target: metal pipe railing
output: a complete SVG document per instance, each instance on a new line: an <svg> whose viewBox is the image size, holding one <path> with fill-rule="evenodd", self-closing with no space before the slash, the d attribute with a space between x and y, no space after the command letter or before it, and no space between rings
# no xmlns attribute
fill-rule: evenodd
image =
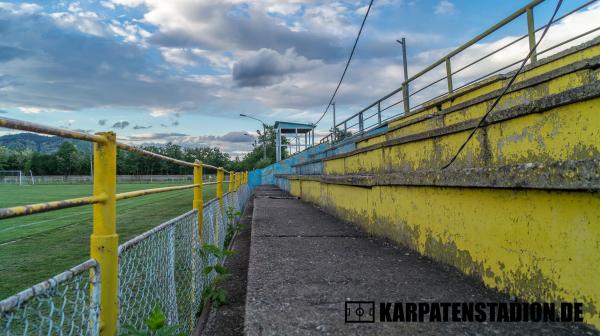
<svg viewBox="0 0 600 336"><path fill-rule="evenodd" d="M400 86L354 114L334 125L334 131L343 126L345 135L349 129L348 122L355 117L359 118L359 129L362 134L366 129L360 120L366 111L376 106L378 110L378 126L385 121L380 119L382 112L403 102L404 110L402 114L406 114L413 110L445 95L451 94L464 87L514 65L510 64L487 74L457 88L455 84L454 75L527 38L530 50L535 47L535 34L546 27L546 25L536 28L534 24L534 13L533 9L546 0L533 0L486 30L450 52L404 81ZM527 18L527 34L520 37L454 71L452 69L452 58L525 14ZM410 98L445 80L447 88L446 92L422 103L410 106ZM408 92L409 84L415 81L436 68L444 63L446 75L414 91ZM591 30L569 39L543 51L533 51L531 57L531 62L536 63L539 55L547 51L596 31L597 31L600 27ZM557 22L577 12L598 0L590 0L559 17L549 24ZM398 101L384 108L380 108L382 103L402 91L403 98ZM320 143L328 142L334 140L331 133L322 139ZM517 64L523 60L519 60L514 64Z"/></svg>
<svg viewBox="0 0 600 336"><path fill-rule="evenodd" d="M0 117L0 127L32 132L62 137L99 143L103 143L106 141L104 137L99 135L94 135L76 131L62 129L24 121L8 118Z"/></svg>
<svg viewBox="0 0 600 336"><path fill-rule="evenodd" d="M176 186L156 188L140 190L116 194L116 200L118 201L142 196L160 193L188 189L194 188L199 185L193 184L189 184L191 185ZM204 183L204 185L209 184L214 184L212 183Z"/></svg>
<svg viewBox="0 0 600 336"><path fill-rule="evenodd" d="M50 211L93 204L106 201L106 196L89 196L87 197L83 197L64 200L41 203L5 208L0 208L0 219L4 219L28 215Z"/></svg>
<svg viewBox="0 0 600 336"><path fill-rule="evenodd" d="M207 184L217 184L217 196L222 205L224 174L226 170L220 167L204 164L197 160L192 163L155 153L116 141L116 134L112 132L93 134L60 129L38 124L7 118L0 118L0 127L15 129L93 142L94 146L93 192L93 196L0 209L0 219L22 216L43 212L93 204L93 227L90 243L90 254L100 267L100 281L102 285L100 291L100 315L101 335L116 335L118 319L118 239L116 216L116 201L153 194L194 188L193 208L197 209L198 233L201 243L203 239L203 208L202 185ZM194 183L190 185L157 188L134 191L116 194L116 162L117 148L188 167L194 167ZM241 185L247 183L248 172L230 172L229 190L238 190ZM217 182L203 183L203 168L217 169Z"/></svg>

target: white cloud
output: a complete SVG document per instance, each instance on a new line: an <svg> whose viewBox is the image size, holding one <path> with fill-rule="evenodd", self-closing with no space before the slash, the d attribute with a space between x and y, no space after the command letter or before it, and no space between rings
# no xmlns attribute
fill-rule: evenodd
<svg viewBox="0 0 600 336"><path fill-rule="evenodd" d="M168 142L185 147L217 147L221 150L232 155L242 155L252 150L252 144L255 138L243 134L248 132L236 131L220 135L191 136L187 134L175 132L140 133L131 135L120 139L137 145L146 144L164 144Z"/></svg>
<svg viewBox="0 0 600 336"><path fill-rule="evenodd" d="M19 107L19 109L22 113L29 114L38 114L42 112L43 110L43 109L36 107Z"/></svg>
<svg viewBox="0 0 600 336"><path fill-rule="evenodd" d="M153 142L162 143L173 140L188 136L189 135L181 133L173 132L168 133L146 133L134 134L126 138L130 141L139 142L147 142L151 141Z"/></svg>
<svg viewBox="0 0 600 336"><path fill-rule="evenodd" d="M25 3L17 4L4 2L0 2L0 10L4 10L10 12L15 15L23 15L36 13L41 11L43 8L37 4L31 3Z"/></svg>
<svg viewBox="0 0 600 336"><path fill-rule="evenodd" d="M224 53L219 51L203 50L199 48L180 48L160 47L161 54L166 61L171 64L177 66L195 66L201 64L207 65L217 69L225 70L229 71L233 67L234 63L232 56L229 56Z"/></svg>
<svg viewBox="0 0 600 336"><path fill-rule="evenodd" d="M111 2L107 1L100 1L100 3L103 7L113 10L116 8L115 4Z"/></svg>
<svg viewBox="0 0 600 336"><path fill-rule="evenodd" d="M356 34L357 28L352 25L348 15L350 14L347 7L338 2L332 2L324 5L312 7L306 10L302 19L303 25L307 30L323 32L337 36L351 36Z"/></svg>
<svg viewBox="0 0 600 336"><path fill-rule="evenodd" d="M234 64L234 59L230 56L228 56L221 52L215 52L208 50L203 50L198 48L194 48L190 50L195 56L203 58L208 61L209 64L214 67L223 69L227 68L228 69L232 69Z"/></svg>
<svg viewBox="0 0 600 336"><path fill-rule="evenodd" d="M144 0L110 0L113 4L118 5L129 7L135 7L139 6L144 3Z"/></svg>
<svg viewBox="0 0 600 336"><path fill-rule="evenodd" d="M60 12L50 13L49 16L60 26L66 28L73 28L85 33L96 36L106 36L107 31L101 17L95 12L83 10L80 6L79 2L70 3L66 12Z"/></svg>
<svg viewBox="0 0 600 336"><path fill-rule="evenodd" d="M234 52L256 50L260 48L267 48L283 52L289 48L294 47L300 55L314 58L318 56L331 58L341 56L335 45L336 35L346 31L354 33L353 26L345 17L347 13L353 15L352 11L348 12L345 6L337 2L309 6L305 8L308 3L321 1L314 0L262 1L236 0L213 1L205 0L142 0L138 1L124 0L112 0L115 5L137 6L143 5L144 10L143 23L156 27L149 39L150 43L168 48L183 48L193 50L224 52ZM277 15L286 15L286 21Z"/></svg>
<svg viewBox="0 0 600 336"><path fill-rule="evenodd" d="M170 63L175 65L184 66L195 65L196 62L191 56L188 49L182 48L175 48L161 47L160 50L163 57L166 61Z"/></svg>
<svg viewBox="0 0 600 336"><path fill-rule="evenodd" d="M296 14L304 5L313 1L309 0L263 0L261 1L255 1L254 6L265 8L266 12L279 14L284 15L289 15Z"/></svg>
<svg viewBox="0 0 600 336"><path fill-rule="evenodd" d="M455 13L456 11L455 6L452 2L445 0L441 0L434 8L434 10L435 14L442 15L450 15Z"/></svg>
<svg viewBox="0 0 600 336"><path fill-rule="evenodd" d="M367 11L368 7L368 5L367 5L359 7L355 11L355 13L361 15L365 15Z"/></svg>
<svg viewBox="0 0 600 336"><path fill-rule="evenodd" d="M154 118L165 117L169 115L174 112L172 109L159 108L155 108L148 114Z"/></svg>
<svg viewBox="0 0 600 336"><path fill-rule="evenodd" d="M151 34L147 31L136 24L128 21L122 23L116 20L112 20L108 27L112 33L123 38L123 41L130 43L136 43L143 47L148 47L146 40Z"/></svg>

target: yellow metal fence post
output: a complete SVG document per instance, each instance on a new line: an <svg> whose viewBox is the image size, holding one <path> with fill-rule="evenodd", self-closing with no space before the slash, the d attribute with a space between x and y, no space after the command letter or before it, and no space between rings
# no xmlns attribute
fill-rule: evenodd
<svg viewBox="0 0 600 336"><path fill-rule="evenodd" d="M229 172L228 190L229 192L233 192L234 188L234 172Z"/></svg>
<svg viewBox="0 0 600 336"><path fill-rule="evenodd" d="M116 136L113 132L97 133L105 138L107 142L94 144L94 156L93 195L97 197L105 197L105 201L93 205L93 230L90 241L90 256L98 262L101 274L100 313L99 320L100 334L110 336L116 335L117 331L118 307L118 237L116 229Z"/></svg>
<svg viewBox="0 0 600 336"><path fill-rule="evenodd" d="M219 204L219 213L223 216L224 216L223 211L223 177L224 173L222 168L219 167L217 170L217 176L216 174L217 183L216 196L218 200ZM216 219L214 227L214 241L219 243L219 225L220 221ZM218 247L220 245L217 243Z"/></svg>
<svg viewBox="0 0 600 336"><path fill-rule="evenodd" d="M196 185L194 188L194 192L193 209L197 209L198 213L197 217L198 221L198 231L200 239L200 243L203 244L203 198L202 191L203 169L200 161L195 159L194 174L194 184Z"/></svg>
<svg viewBox="0 0 600 336"><path fill-rule="evenodd" d="M217 198L219 199L219 203L221 210L223 207L223 189L224 173L224 169L220 166L217 171L217 188L216 192L217 194Z"/></svg>

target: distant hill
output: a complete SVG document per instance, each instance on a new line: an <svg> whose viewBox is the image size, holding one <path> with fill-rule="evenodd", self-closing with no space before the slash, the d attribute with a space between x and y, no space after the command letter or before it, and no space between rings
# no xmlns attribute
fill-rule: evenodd
<svg viewBox="0 0 600 336"><path fill-rule="evenodd" d="M66 139L54 136L47 136L31 133L21 133L17 134L13 134L0 136L0 146L15 150L24 150L28 149L34 151L44 153L52 153L58 150L59 147L63 142L68 141L72 143L81 151L89 153L91 150L91 144L85 141Z"/></svg>

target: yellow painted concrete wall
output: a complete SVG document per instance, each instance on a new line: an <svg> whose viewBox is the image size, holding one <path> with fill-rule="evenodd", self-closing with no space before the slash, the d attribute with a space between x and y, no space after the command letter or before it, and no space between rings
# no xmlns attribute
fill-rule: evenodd
<svg viewBox="0 0 600 336"><path fill-rule="evenodd" d="M319 205L338 217L357 224L367 231L376 235L387 237L435 259L454 266L463 272L480 278L487 285L531 301L576 301L584 303L586 322L600 327L600 203L600 194L581 192L471 188L448 188L389 186L368 188L328 184L312 181L292 180L292 194Z"/></svg>
<svg viewBox="0 0 600 336"><path fill-rule="evenodd" d="M454 266L463 272L480 278L486 285L508 292L528 301L583 301L586 321L600 328L600 198L599 192L521 189L409 186L376 186L371 188L303 180L291 180L291 192L307 201L315 203L342 219L356 224L373 234L387 237L435 259ZM592 159L600 159L600 97L553 108L542 113L525 115L490 125L478 131L451 168L496 167L513 164ZM324 175L334 175L437 170L450 160L472 130L380 148L325 162ZM499 104L502 109L600 81L600 69L584 69L568 74L507 95ZM359 148L399 137L479 119L485 112L490 100L432 119L422 121L361 142ZM569 64L600 55L600 46L596 45L532 69L520 75L519 82ZM443 108L469 100L502 87L504 81L492 81L443 104ZM436 107L397 119L391 126L436 112Z"/></svg>
<svg viewBox="0 0 600 336"><path fill-rule="evenodd" d="M463 150L452 168L469 167L485 167L534 162L544 162L560 160L581 160L600 156L600 114L598 110L600 98L597 98L555 108L540 114L532 114L490 125L476 134ZM324 170L325 175L387 172L392 171L408 171L438 169L451 159L471 131L469 130L434 138L430 138L389 147L376 149L347 157L325 161Z"/></svg>

